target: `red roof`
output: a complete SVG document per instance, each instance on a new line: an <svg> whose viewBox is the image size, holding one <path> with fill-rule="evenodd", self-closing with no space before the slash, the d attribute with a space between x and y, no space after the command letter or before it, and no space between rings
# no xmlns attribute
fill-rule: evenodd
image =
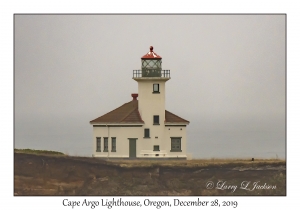
<svg viewBox="0 0 300 210"><path fill-rule="evenodd" d="M140 114L138 110L138 100L133 100L129 102L128 102L106 114L95 119L89 122L92 123L144 123L144 122L141 118Z"/></svg>
<svg viewBox="0 0 300 210"><path fill-rule="evenodd" d="M190 122L186 120L166 110L165 111L165 119L166 117L165 122L168 123L188 123Z"/></svg>
<svg viewBox="0 0 300 210"><path fill-rule="evenodd" d="M150 46L150 51L142 57L140 58L145 59L162 59L162 57L158 55L154 52L153 51L153 46Z"/></svg>
<svg viewBox="0 0 300 210"><path fill-rule="evenodd" d="M127 103L126 103L119 107L106 114L99 117L89 122L92 123L121 123L119 124L128 123L133 123L144 124L144 122L141 118L140 114L138 110L138 100L135 99ZM166 110L165 111L165 122L168 123L188 123L190 122Z"/></svg>

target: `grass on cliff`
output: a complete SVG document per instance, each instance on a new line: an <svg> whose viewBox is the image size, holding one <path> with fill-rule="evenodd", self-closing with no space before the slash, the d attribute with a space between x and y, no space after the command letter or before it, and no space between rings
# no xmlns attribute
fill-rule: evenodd
<svg viewBox="0 0 300 210"><path fill-rule="evenodd" d="M182 160L171 159L169 160L161 160L155 159L151 160L135 159L131 160L127 159L116 159L106 158L102 160L107 161L107 164L115 165L128 168L133 167L155 167L159 166L174 167L223 167L229 166L230 167L237 166L250 167L254 167L270 165L272 166L285 165L287 161L279 159L255 159L252 162L251 158L245 159L229 159L231 158L223 159L212 158L210 159L204 159ZM94 160L98 158L87 157L69 156L61 152L55 151L44 150L22 149L14 149L14 153L20 153L40 155L47 155L64 156L70 158L74 158L78 159L83 158L88 161L89 159Z"/></svg>
<svg viewBox="0 0 300 210"><path fill-rule="evenodd" d="M210 159L204 159L182 160L143 160L139 159L135 160L112 160L114 159L107 160L113 164L118 165L122 167L142 167L163 166L167 166L171 167L175 166L188 167L195 167L218 166L240 166L253 167L270 165L274 166L275 165L282 165L286 163L286 161L285 160L277 159L256 159L253 161L250 159L216 159L214 158Z"/></svg>
<svg viewBox="0 0 300 210"><path fill-rule="evenodd" d="M35 154L40 155L38 154L43 155L65 155L64 153L56 151L45 150L41 150L27 149L14 149L14 152L17 153Z"/></svg>

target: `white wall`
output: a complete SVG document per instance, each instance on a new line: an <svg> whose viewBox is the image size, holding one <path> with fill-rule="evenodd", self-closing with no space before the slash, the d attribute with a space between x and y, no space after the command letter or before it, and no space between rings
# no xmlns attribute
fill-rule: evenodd
<svg viewBox="0 0 300 210"><path fill-rule="evenodd" d="M168 153L168 157L182 157L186 158L187 157L186 154L187 153L186 146L187 139L186 138L186 127L184 126L166 126L165 129L165 145L167 149ZM171 148L171 137L182 137L181 140L181 148L182 152L170 152Z"/></svg>
<svg viewBox="0 0 300 210"><path fill-rule="evenodd" d="M140 127L93 127L93 153L95 157L118 157L122 158L125 157L129 157L129 142L128 138L137 138L137 151L141 150L141 145L140 141L142 140L143 133L143 129ZM111 137L116 137L116 152L111 152ZM101 137L101 152L97 152L96 149L96 137ZM108 152L103 152L104 146L104 137L109 137L108 142Z"/></svg>
<svg viewBox="0 0 300 210"><path fill-rule="evenodd" d="M165 128L164 124L165 118L165 106L166 82L169 78L152 78L134 78L138 83L138 101L139 111L143 120L145 124L143 129L146 128L150 129L150 139L144 139L143 144L145 145L142 150L147 150L141 152L141 157L147 157L143 155L146 153L151 156L150 153L154 152L152 155L153 156L158 153L153 151L153 145L159 145L160 147L161 153L165 153L161 150L167 150L163 144L165 138L164 134ZM160 125L153 125L153 118L154 114L159 116L159 121ZM159 84L159 93L153 93L153 84Z"/></svg>
<svg viewBox="0 0 300 210"><path fill-rule="evenodd" d="M144 130L145 126L141 127L93 127L93 155L96 157L104 157L129 158L129 142L128 138L137 138L136 145L137 152L136 153L137 157L144 158L149 158L153 157L160 158L178 158L176 157L186 158L186 127L182 126L179 127L175 126L166 127L162 123L159 127L163 128L164 132L162 136L158 138L155 138L155 132L150 130L150 138L144 138ZM181 137L181 146L182 152L170 152L171 148L171 137ZM101 137L101 152L96 152L96 137ZM116 137L116 152L111 152L111 137ZM108 142L108 152L103 152L104 146L104 137L109 137ZM160 151L153 151L153 145L160 145ZM159 154L159 156L155 156L155 154ZM153 134L152 136L151 131Z"/></svg>

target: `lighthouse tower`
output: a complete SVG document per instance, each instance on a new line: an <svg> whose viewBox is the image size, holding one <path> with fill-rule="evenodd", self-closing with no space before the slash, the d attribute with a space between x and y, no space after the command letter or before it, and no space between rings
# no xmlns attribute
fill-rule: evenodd
<svg viewBox="0 0 300 210"><path fill-rule="evenodd" d="M152 45L149 52L141 58L141 70L134 70L133 79L138 82L138 94L139 98L138 105L141 116L145 123L145 126L152 127L155 129L159 127L164 124L165 116L165 84L170 78L170 70L162 70L162 58L153 51Z"/></svg>
<svg viewBox="0 0 300 210"><path fill-rule="evenodd" d="M162 148L162 140L164 139L164 135L165 109L165 87L166 82L170 79L170 70L162 70L162 57L155 53L152 46L150 46L150 50L148 53L141 57L141 70L134 70L133 79L138 82L138 94L139 98L138 103L138 107L141 117L144 121L144 125L145 131L144 138L151 138L152 144L159 144Z"/></svg>

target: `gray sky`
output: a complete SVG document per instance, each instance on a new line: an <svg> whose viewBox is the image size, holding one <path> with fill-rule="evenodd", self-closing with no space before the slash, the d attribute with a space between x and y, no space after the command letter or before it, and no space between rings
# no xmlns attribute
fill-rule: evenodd
<svg viewBox="0 0 300 210"><path fill-rule="evenodd" d="M285 15L279 15L15 15L15 147L52 150L58 150L69 154L92 156L92 127L88 122L131 100L131 93L137 92L137 84L132 78L132 69L140 69L140 57L147 53L150 45L154 45L154 51L163 58L163 69L171 69L171 78L166 85L166 109L190 121L187 131L188 138L187 149L195 158L252 157L272 158L285 156Z"/></svg>

